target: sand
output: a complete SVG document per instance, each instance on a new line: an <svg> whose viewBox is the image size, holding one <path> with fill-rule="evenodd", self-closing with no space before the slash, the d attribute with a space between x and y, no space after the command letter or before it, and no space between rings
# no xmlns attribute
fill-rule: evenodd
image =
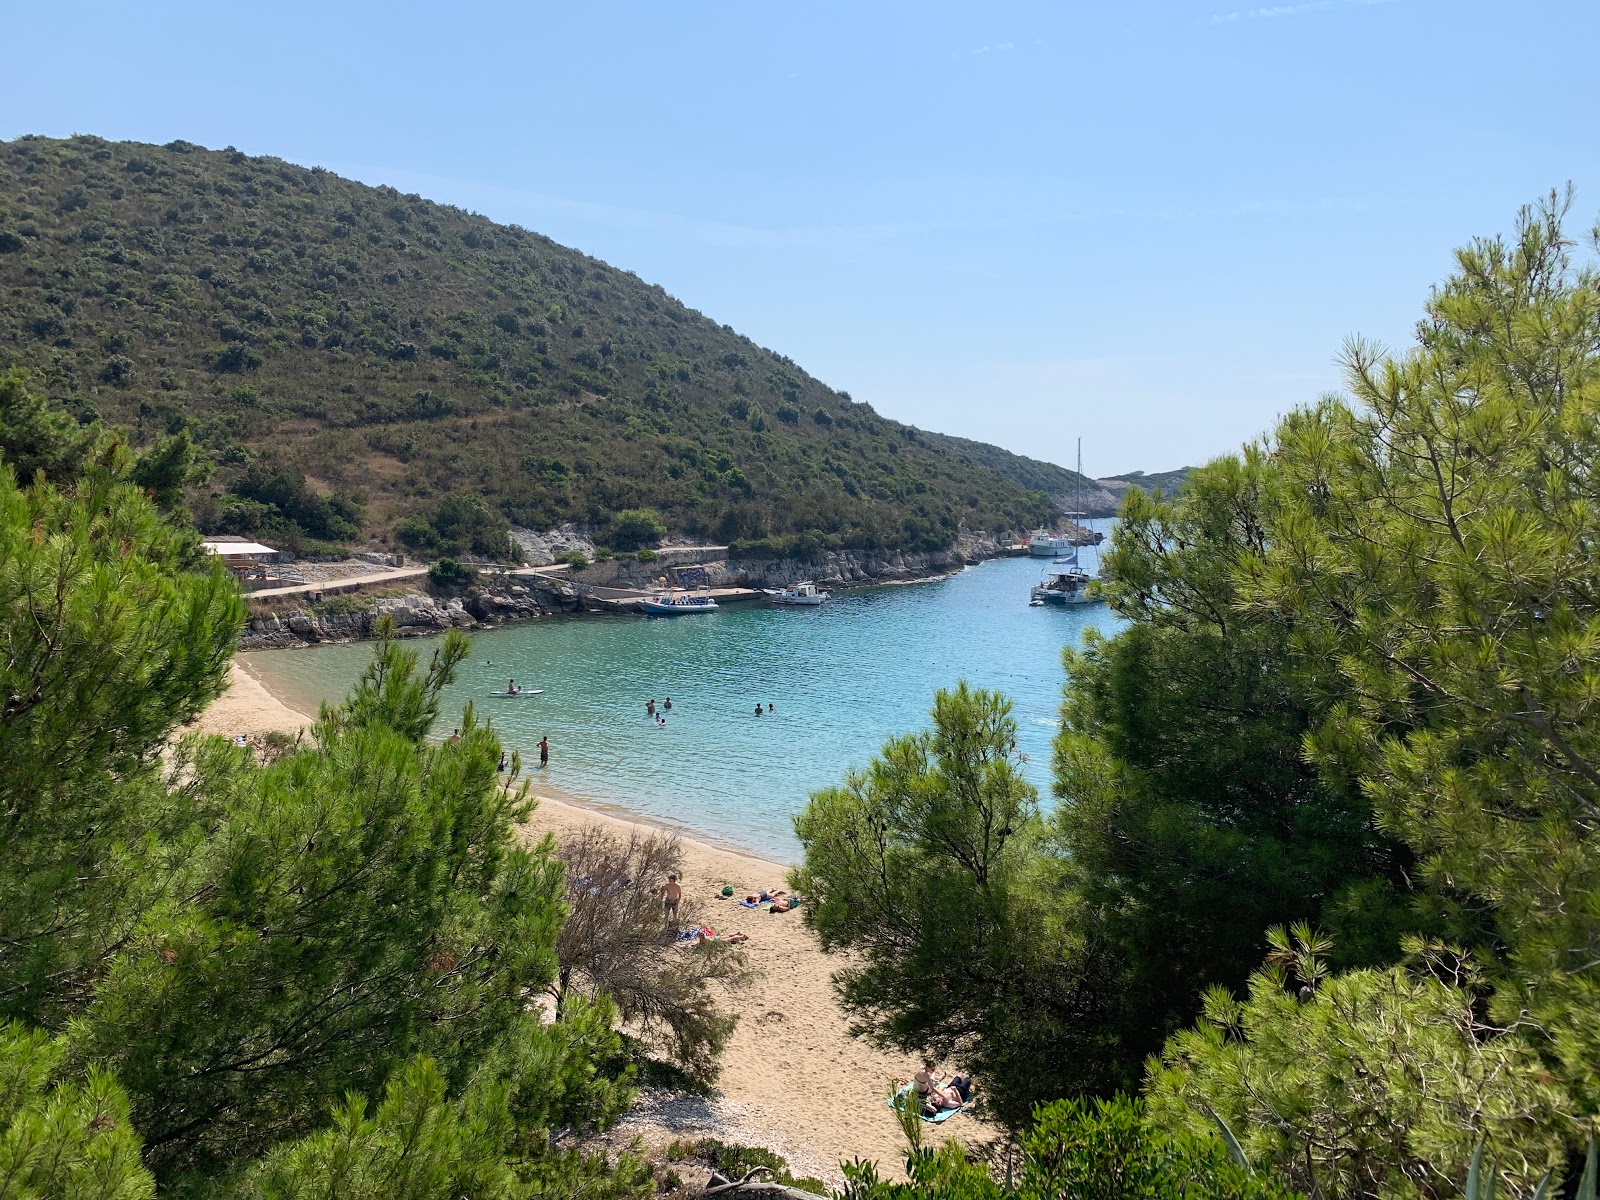
<svg viewBox="0 0 1600 1200"><path fill-rule="evenodd" d="M788 1157L795 1175L814 1174L835 1187L841 1180L837 1165L855 1158L876 1159L885 1173L898 1175L905 1144L884 1096L891 1081L906 1080L917 1065L905 1056L883 1052L850 1035L847 1019L835 1001L829 978L841 960L823 954L797 913L778 915L744 909L718 895L724 885L732 885L736 898L783 882L787 865L698 841L682 838L686 911L723 932L745 931L751 939L743 946L754 972L749 982L722 995L721 1002L741 1016L726 1053L715 1099L648 1094L620 1130L656 1146L672 1137L716 1136L730 1142L764 1146ZM282 703L242 664L235 661L229 689L196 723L207 732L229 735L298 730L311 719ZM642 820L542 788L534 778L539 803L523 833L535 838L594 824L652 832L654 828ZM995 1132L966 1113L936 1127L940 1138L953 1135L969 1142L985 1140Z"/></svg>

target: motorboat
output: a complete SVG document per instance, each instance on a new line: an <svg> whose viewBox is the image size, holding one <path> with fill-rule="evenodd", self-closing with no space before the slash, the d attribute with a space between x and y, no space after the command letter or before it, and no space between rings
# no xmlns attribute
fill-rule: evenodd
<svg viewBox="0 0 1600 1200"><path fill-rule="evenodd" d="M818 589L813 581L802 581L777 589L762 589L774 604L801 606L818 606L831 598L829 593Z"/></svg>
<svg viewBox="0 0 1600 1200"><path fill-rule="evenodd" d="M1070 536L1041 528L1032 534L1028 543L1029 554L1036 557L1047 557L1052 558L1070 551L1074 548L1074 542Z"/></svg>
<svg viewBox="0 0 1600 1200"><path fill-rule="evenodd" d="M1097 582L1089 573L1074 565L1066 570L1050 570L1041 582L1032 588L1030 602L1037 605L1079 606L1103 602L1105 598L1098 588L1090 586Z"/></svg>
<svg viewBox="0 0 1600 1200"><path fill-rule="evenodd" d="M713 612L719 610L716 602L710 595L700 595L683 592L668 592L649 595L638 600L636 607L643 613L655 615L685 615L693 613Z"/></svg>

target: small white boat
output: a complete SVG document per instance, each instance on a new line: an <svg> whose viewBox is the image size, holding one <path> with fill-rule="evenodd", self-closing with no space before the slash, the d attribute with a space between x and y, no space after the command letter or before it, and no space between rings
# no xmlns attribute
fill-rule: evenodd
<svg viewBox="0 0 1600 1200"><path fill-rule="evenodd" d="M830 593L818 589L813 581L801 581L779 589L762 589L776 605L817 606L830 599Z"/></svg>
<svg viewBox="0 0 1600 1200"><path fill-rule="evenodd" d="M520 688L515 691L500 690L490 692L490 696L505 698L518 698L539 695L543 694L543 689Z"/></svg>
<svg viewBox="0 0 1600 1200"><path fill-rule="evenodd" d="M1069 569L1048 572L1042 582L1032 588L1029 603L1038 605L1080 606L1103 602L1105 598L1097 589L1090 586L1095 582L1094 578L1081 568L1074 567Z"/></svg>
<svg viewBox="0 0 1600 1200"><path fill-rule="evenodd" d="M640 612L655 615L684 615L692 613L713 612L719 610L716 601L708 595L698 595L681 592L668 592L643 597L635 604Z"/></svg>

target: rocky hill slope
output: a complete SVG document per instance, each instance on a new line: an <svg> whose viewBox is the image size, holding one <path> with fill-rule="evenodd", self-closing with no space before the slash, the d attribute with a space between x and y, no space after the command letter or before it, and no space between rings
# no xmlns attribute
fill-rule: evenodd
<svg viewBox="0 0 1600 1200"><path fill-rule="evenodd" d="M317 541L395 536L423 547L502 545L505 523L539 527L573 521L605 535L623 509L657 509L672 534L723 541L791 538L811 531L810 545L925 551L953 544L959 530L1022 530L1044 521L1078 477L1059 467L893 422L636 277L529 231L313 168L175 141L165 146L28 137L0 145L0 366L25 366L34 386L80 413L127 425L141 442L186 429L217 467L195 513L210 529Z"/></svg>

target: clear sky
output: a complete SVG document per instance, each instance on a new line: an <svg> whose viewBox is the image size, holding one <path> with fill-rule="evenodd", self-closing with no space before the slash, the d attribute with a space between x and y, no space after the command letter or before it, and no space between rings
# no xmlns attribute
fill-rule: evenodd
<svg viewBox="0 0 1600 1200"><path fill-rule="evenodd" d="M1069 464L1078 435L1091 473L1166 469L1224 452L1268 426L1276 413L1338 385L1335 355L1351 332L1401 345L1457 243L1511 227L1518 206L1571 179L1578 187L1577 230L1600 213L1595 47L1600 3L1582 2L1164 0L1092 3L661 0L536 3L52 3L9 5L0 93L0 138L29 132L233 146L401 188L537 230L642 276L890 416Z"/></svg>

